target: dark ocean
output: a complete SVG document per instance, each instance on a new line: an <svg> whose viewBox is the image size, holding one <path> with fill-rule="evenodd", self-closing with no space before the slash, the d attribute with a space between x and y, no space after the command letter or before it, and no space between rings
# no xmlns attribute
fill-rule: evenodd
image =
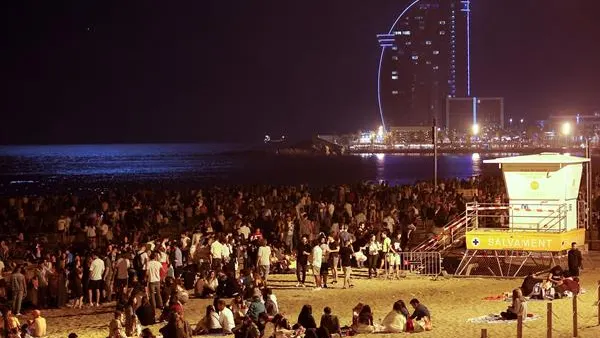
<svg viewBox="0 0 600 338"><path fill-rule="evenodd" d="M376 154L340 156L336 157L299 155L277 155L260 147L254 147L237 144L113 144L106 145L0 146L0 188L2 194L27 193L61 190L74 190L129 185L145 187L194 187L214 185L281 184L297 184L322 185L384 180L393 185L413 183L418 180L433 180L433 156L416 154ZM483 173L498 174L497 166L482 164L484 157L477 154L462 154L458 155L439 155L439 178L466 178ZM495 154L487 157L507 156Z"/></svg>

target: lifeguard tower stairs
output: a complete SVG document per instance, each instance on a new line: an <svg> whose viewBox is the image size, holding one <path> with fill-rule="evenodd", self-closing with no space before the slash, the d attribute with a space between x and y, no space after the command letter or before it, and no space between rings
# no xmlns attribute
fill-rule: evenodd
<svg viewBox="0 0 600 338"><path fill-rule="evenodd" d="M583 246L589 211L585 202L578 200L583 164L590 161L586 158L550 153L502 158L483 161L498 164L502 170L509 198L509 204L472 202L467 204L465 213L456 227L460 236L464 235L466 249L455 273L457 275L488 275L502 277L516 277L544 271L558 264L564 265L564 260L572 242Z"/></svg>

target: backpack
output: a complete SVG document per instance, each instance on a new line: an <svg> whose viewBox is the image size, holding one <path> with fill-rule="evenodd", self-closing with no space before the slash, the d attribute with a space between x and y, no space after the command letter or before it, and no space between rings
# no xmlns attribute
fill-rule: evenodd
<svg viewBox="0 0 600 338"><path fill-rule="evenodd" d="M142 254L138 253L134 256L133 262L133 266L136 271L139 271L143 270L143 264L142 260L141 255Z"/></svg>

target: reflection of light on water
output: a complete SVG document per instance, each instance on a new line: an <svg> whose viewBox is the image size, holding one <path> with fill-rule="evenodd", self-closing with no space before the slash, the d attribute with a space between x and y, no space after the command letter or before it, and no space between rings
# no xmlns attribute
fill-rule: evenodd
<svg viewBox="0 0 600 338"><path fill-rule="evenodd" d="M375 154L376 157L379 162L383 161L385 158L385 154L383 153L382 153Z"/></svg>
<svg viewBox="0 0 600 338"><path fill-rule="evenodd" d="M472 158L472 164L473 174L476 175L480 174L481 170L481 158L479 153L472 153L471 160Z"/></svg>

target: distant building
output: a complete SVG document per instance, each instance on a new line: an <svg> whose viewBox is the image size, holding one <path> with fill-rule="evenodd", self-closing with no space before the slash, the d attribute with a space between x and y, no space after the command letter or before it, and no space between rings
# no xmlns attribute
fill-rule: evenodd
<svg viewBox="0 0 600 338"><path fill-rule="evenodd" d="M382 125L431 125L433 118L437 118L439 125L443 121L447 97L467 97L471 95L470 74L470 1L450 0L417 0L411 2L397 18L388 33L378 35L379 44L382 48L378 76L378 94Z"/></svg>
<svg viewBox="0 0 600 338"><path fill-rule="evenodd" d="M452 98L448 97L446 101L446 112L445 125L448 130L452 130L461 133L470 133L474 124L476 124L481 128L504 129L505 124L504 113L504 101L502 97L490 98L479 97L461 98Z"/></svg>
<svg viewBox="0 0 600 338"><path fill-rule="evenodd" d="M432 136L432 132L433 130L431 126L427 127L415 126L393 126L388 129L388 135L389 139L392 144L432 144L433 141Z"/></svg>

